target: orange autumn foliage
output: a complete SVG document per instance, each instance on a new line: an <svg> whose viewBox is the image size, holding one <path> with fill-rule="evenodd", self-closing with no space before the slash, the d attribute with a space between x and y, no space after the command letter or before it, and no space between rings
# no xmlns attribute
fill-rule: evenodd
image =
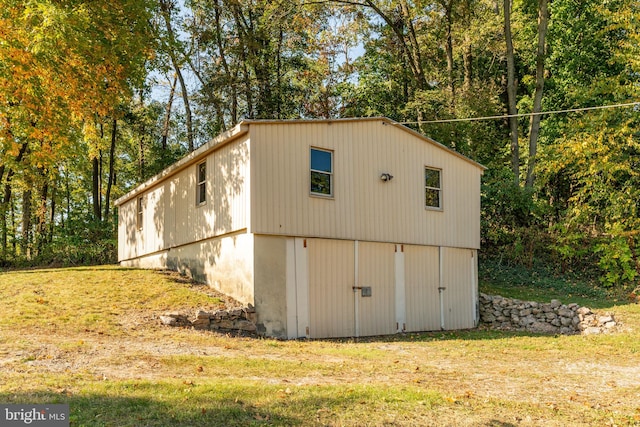
<svg viewBox="0 0 640 427"><path fill-rule="evenodd" d="M146 2L139 0L49 2L41 0L0 0L0 153L3 163L16 155L21 145L30 144L30 164L39 168L57 164L63 156L71 155L85 139L82 134L85 123L95 123L115 114L116 107L131 96L132 88L143 80L145 73L144 63L153 53Z"/></svg>

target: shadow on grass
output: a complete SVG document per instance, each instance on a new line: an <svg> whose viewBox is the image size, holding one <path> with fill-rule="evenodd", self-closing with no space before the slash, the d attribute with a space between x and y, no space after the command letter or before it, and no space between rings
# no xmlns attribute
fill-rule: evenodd
<svg viewBox="0 0 640 427"><path fill-rule="evenodd" d="M319 341L359 343L371 343L420 342L451 341L455 340L474 341L505 339L519 337L532 337L536 338L547 339L554 336L524 331L507 331L483 329L473 329L450 331L442 331L420 332L404 333L392 335L351 338L328 339Z"/></svg>
<svg viewBox="0 0 640 427"><path fill-rule="evenodd" d="M485 425L488 427L516 427L516 424L513 424L508 422L504 422L497 420L492 420Z"/></svg>
<svg viewBox="0 0 640 427"><path fill-rule="evenodd" d="M208 399L206 393L195 399L196 403L187 402L188 398L184 397L181 403L169 402L147 397L122 397L98 394L69 395L46 392L25 394L0 394L0 402L14 404L69 404L70 412L70 426L87 426L98 427L105 426L132 427L145 426L149 427L180 426L188 427L207 426L248 426L271 425L302 425L304 420L275 413L267 407L258 408L250 404L246 404L237 399L215 397Z"/></svg>
<svg viewBox="0 0 640 427"><path fill-rule="evenodd" d="M384 420L392 413L405 417L420 417L432 420L433 409L448 404L440 394L415 388L388 388L375 385L316 386L312 385L283 390L281 385L267 385L260 383L239 385L234 380L199 385L168 381L148 382L90 383L79 387L90 387L92 391L83 391L72 394L49 391L38 391L31 393L0 393L0 402L12 404L70 404L70 426L164 427L239 426L375 425L388 425Z"/></svg>
<svg viewBox="0 0 640 427"><path fill-rule="evenodd" d="M62 266L58 267L44 266L39 266L19 268L18 267L14 268L0 269L0 273L10 273L29 274L70 271L114 271L140 271L141 269L133 267L122 267L117 264L103 264L99 265L75 266Z"/></svg>

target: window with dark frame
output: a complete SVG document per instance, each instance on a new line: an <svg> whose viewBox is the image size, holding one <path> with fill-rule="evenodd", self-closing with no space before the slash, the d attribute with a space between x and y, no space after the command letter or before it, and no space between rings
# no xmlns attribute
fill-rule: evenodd
<svg viewBox="0 0 640 427"><path fill-rule="evenodd" d="M442 199L441 174L441 170L427 167L425 167L425 207L427 208L442 209Z"/></svg>
<svg viewBox="0 0 640 427"><path fill-rule="evenodd" d="M315 148L311 148L310 177L310 191L312 195L333 196L333 151Z"/></svg>
<svg viewBox="0 0 640 427"><path fill-rule="evenodd" d="M138 230L141 230L143 227L143 198L142 196L137 198L136 213L136 225Z"/></svg>
<svg viewBox="0 0 640 427"><path fill-rule="evenodd" d="M203 162L197 165L197 182L196 204L199 205L206 203L206 162Z"/></svg>

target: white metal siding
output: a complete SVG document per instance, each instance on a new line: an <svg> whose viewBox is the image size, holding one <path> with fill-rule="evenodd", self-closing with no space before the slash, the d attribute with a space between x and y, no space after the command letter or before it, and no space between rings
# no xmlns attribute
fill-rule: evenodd
<svg viewBox="0 0 640 427"><path fill-rule="evenodd" d="M193 179L190 167L171 177L171 182L174 184L171 202L168 208L174 211L174 222L173 227L175 234L174 241L168 242L170 246L177 246L187 244L194 241L193 230L189 230L189 224L192 208L193 210L192 199L195 204L195 196L190 197L189 184Z"/></svg>
<svg viewBox="0 0 640 427"><path fill-rule="evenodd" d="M165 190L166 197L165 198L164 223L164 235L165 247L173 246L177 240L176 227L176 197L178 185L177 180L170 180L163 183Z"/></svg>
<svg viewBox="0 0 640 427"><path fill-rule="evenodd" d="M143 229L141 230L144 235L144 250L146 253L157 252L165 247L164 235L165 237L165 188L163 185L154 188L145 194L143 216Z"/></svg>
<svg viewBox="0 0 640 427"><path fill-rule="evenodd" d="M249 182L249 157L248 138L244 140L228 144L213 153L209 158L210 168L207 172L211 180L208 190L212 197L209 202L212 206L209 219L214 225L214 234L219 235L242 229L247 227L247 194Z"/></svg>
<svg viewBox="0 0 640 427"><path fill-rule="evenodd" d="M118 207L118 239L119 243L118 248L118 260L130 259L137 256L138 250L137 251L138 231L136 225L136 207L137 199L134 198Z"/></svg>
<svg viewBox="0 0 640 427"><path fill-rule="evenodd" d="M368 241L398 242L425 245L475 248L479 247L480 185L481 169L440 147L383 121L348 122L294 123L251 123L252 158L251 231L258 233L345 239ZM309 195L309 159L311 147L333 150L334 156L334 194L332 198L314 197ZM443 210L439 211L424 209L424 166L442 169ZM385 171L395 177L385 184L379 177Z"/></svg>
<svg viewBox="0 0 640 427"><path fill-rule="evenodd" d="M120 206L119 239L119 259L123 260L227 234L247 228L248 224L248 209L249 163L248 136L230 143L210 153L200 161L190 165ZM206 161L206 202L201 205L196 205L196 168L202 161ZM136 229L136 201L139 196L144 198L144 214L142 231Z"/></svg>

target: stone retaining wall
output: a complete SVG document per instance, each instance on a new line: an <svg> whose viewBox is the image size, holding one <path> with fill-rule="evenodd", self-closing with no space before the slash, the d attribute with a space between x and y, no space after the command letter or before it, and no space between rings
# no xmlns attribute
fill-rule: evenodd
<svg viewBox="0 0 640 427"><path fill-rule="evenodd" d="M481 293L479 298L480 306L480 319L483 324L493 329L510 330L522 330L537 333L560 334L598 334L612 331L616 328L617 324L612 314L598 315L594 313L587 307L581 307L575 303L564 305L558 300L553 300L549 303L541 303L530 301L525 301L488 295Z"/></svg>
<svg viewBox="0 0 640 427"><path fill-rule="evenodd" d="M174 312L160 316L160 322L166 326L191 327L201 330L214 330L224 332L234 332L247 334L253 334L257 332L256 324L257 316L254 308L250 303L247 307L228 310L219 310L211 313L199 309L191 319L186 314Z"/></svg>
<svg viewBox="0 0 640 427"><path fill-rule="evenodd" d="M558 300L553 300L549 303L533 302L488 295L481 293L479 297L480 320L481 324L492 329L507 330L517 330L550 334L581 334L588 335L612 332L619 326L611 313L599 315L586 308L574 303L565 305ZM160 322L166 326L191 327L201 330L210 330L243 334L257 334L256 326L257 316L254 308L250 303L247 307L211 312L199 310L191 317L185 314L176 312L168 313L160 316Z"/></svg>

